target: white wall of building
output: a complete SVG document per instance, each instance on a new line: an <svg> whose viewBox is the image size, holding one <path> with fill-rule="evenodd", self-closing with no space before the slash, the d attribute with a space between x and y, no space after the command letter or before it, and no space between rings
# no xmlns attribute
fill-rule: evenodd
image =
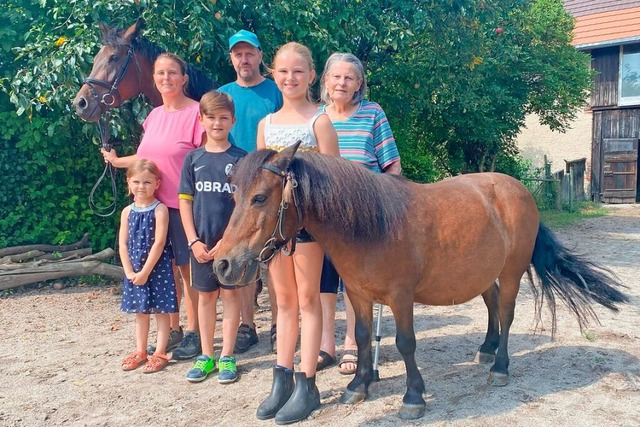
<svg viewBox="0 0 640 427"><path fill-rule="evenodd" d="M526 125L521 131L517 139L517 145L523 157L532 161L534 167L542 167L544 163L544 155L550 163L552 172L565 169L565 160L570 161L586 157L585 188L588 189L591 172L592 113L582 110L565 133L553 132L547 127L539 124L538 116L534 115L527 116Z"/></svg>

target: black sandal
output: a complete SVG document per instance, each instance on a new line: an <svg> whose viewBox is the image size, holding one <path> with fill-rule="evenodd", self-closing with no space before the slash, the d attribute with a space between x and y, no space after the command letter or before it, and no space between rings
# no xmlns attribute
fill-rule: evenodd
<svg viewBox="0 0 640 427"><path fill-rule="evenodd" d="M326 352L322 350L320 350L319 354L320 362L317 363L316 371L320 371L335 364L336 363L336 359L332 356Z"/></svg>

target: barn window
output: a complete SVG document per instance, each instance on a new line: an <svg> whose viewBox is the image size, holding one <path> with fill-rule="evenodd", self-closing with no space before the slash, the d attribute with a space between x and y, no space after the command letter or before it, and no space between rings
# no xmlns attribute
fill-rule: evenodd
<svg viewBox="0 0 640 427"><path fill-rule="evenodd" d="M620 67L619 92L620 96L619 105L633 105L640 104L640 45L625 45L621 46L620 63Z"/></svg>

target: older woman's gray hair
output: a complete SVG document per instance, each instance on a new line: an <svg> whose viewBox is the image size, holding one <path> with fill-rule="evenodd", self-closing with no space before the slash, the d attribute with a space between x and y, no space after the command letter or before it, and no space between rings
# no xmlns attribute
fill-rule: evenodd
<svg viewBox="0 0 640 427"><path fill-rule="evenodd" d="M325 81L326 76L330 73L331 68L338 62L344 62L352 64L356 73L356 77L362 81L359 89L354 94L351 103L355 105L365 98L367 87L363 64L356 56L350 53L340 53L338 52L331 55L326 62L321 79L321 100L326 104L331 104L331 100L329 96Z"/></svg>

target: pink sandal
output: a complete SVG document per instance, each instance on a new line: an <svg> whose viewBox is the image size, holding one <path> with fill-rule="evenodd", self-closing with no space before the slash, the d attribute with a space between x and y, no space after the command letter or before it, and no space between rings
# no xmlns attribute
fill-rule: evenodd
<svg viewBox="0 0 640 427"><path fill-rule="evenodd" d="M133 370L144 364L148 362L147 354L144 352L133 352L123 359L121 366L124 371L128 371Z"/></svg>
<svg viewBox="0 0 640 427"><path fill-rule="evenodd" d="M153 373L158 372L165 368L169 363L168 357L166 354L162 354L154 353L150 360L148 361L143 369L143 373Z"/></svg>

